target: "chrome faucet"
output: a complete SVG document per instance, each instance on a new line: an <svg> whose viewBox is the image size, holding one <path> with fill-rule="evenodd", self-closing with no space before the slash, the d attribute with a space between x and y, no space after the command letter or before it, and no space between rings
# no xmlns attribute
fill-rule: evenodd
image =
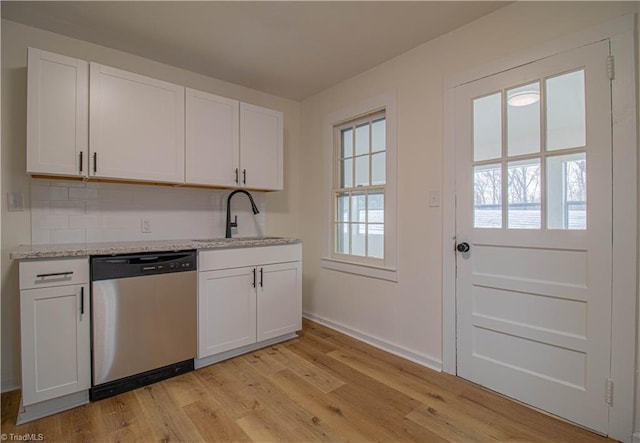
<svg viewBox="0 0 640 443"><path fill-rule="evenodd" d="M238 193L242 193L246 195L249 199L251 204L251 208L254 215L259 214L259 211L250 193L242 189L238 189L230 193L227 200L226 215L226 231L225 238L232 238L231 231L232 227L237 227L237 214L235 217L233 222L231 222L230 204L233 196Z"/></svg>

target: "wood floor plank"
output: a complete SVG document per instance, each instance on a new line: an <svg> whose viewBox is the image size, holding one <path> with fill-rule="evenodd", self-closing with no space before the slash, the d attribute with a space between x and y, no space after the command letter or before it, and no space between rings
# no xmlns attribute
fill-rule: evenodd
<svg viewBox="0 0 640 443"><path fill-rule="evenodd" d="M184 410L203 440L209 442L213 441L244 442L252 442L251 438L245 433L239 425L226 414L224 407L211 396L184 406Z"/></svg>
<svg viewBox="0 0 640 443"><path fill-rule="evenodd" d="M468 442L515 441L540 442L608 442L612 441L517 403L457 377L431 370L363 343L320 324L305 320L299 338L263 349L136 390L19 426L15 425L20 399L19 392L2 393L2 433L43 435L46 442L144 442L153 441L176 442L220 441L341 442Z"/></svg>
<svg viewBox="0 0 640 443"><path fill-rule="evenodd" d="M133 441L137 441L151 434L152 430L135 395L135 391L131 391L90 404L90 407L97 410L98 415L101 417L106 435L115 437L115 441L121 441L126 442Z"/></svg>
<svg viewBox="0 0 640 443"><path fill-rule="evenodd" d="M179 442L196 442L203 441L182 409L177 406L172 402L164 384L160 383L156 383L133 391L141 406L143 412L150 424L152 435L158 440L168 442L178 441Z"/></svg>
<svg viewBox="0 0 640 443"><path fill-rule="evenodd" d="M330 392L344 385L344 381L319 368L312 363L292 352L284 346L276 346L272 348L275 351L270 356L287 368L298 375L306 381L325 393Z"/></svg>
<svg viewBox="0 0 640 443"><path fill-rule="evenodd" d="M286 369L269 377L273 383L286 393L291 400L299 404L311 413L313 423L322 423L327 425L331 430L332 441L374 441L375 433L367 423L359 429L356 422L345 416L342 410L344 406L339 402L333 401L316 388L303 380L290 370Z"/></svg>
<svg viewBox="0 0 640 443"><path fill-rule="evenodd" d="M239 373L246 374L248 380L252 380L252 391L258 401L263 404L268 404L268 407L254 412L251 417L261 417L267 421L271 430L277 430L281 434L293 432L300 441L331 441L332 430L318 420L315 415L301 404L292 400L288 392L284 392L267 377L262 374L245 358L240 358L233 361Z"/></svg>
<svg viewBox="0 0 640 443"><path fill-rule="evenodd" d="M195 372L191 372L166 380L164 384L170 397L177 406L183 407L206 398L210 396L210 392L205 387L197 376Z"/></svg>

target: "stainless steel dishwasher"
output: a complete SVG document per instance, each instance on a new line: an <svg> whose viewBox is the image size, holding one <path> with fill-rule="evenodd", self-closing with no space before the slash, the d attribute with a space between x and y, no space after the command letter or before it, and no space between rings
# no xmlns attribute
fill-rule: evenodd
<svg viewBox="0 0 640 443"><path fill-rule="evenodd" d="M192 370L196 354L197 316L196 311L197 283L195 250L177 252L135 254L91 258L92 334L92 387L90 393L91 400L98 400Z"/></svg>

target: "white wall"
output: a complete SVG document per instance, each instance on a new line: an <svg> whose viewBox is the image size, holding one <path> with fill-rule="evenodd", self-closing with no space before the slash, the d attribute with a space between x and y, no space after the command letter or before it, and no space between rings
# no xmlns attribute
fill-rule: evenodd
<svg viewBox="0 0 640 443"><path fill-rule="evenodd" d="M304 309L310 316L321 318L424 361L439 365L442 359L442 269L441 262L442 214L440 208L427 207L428 191L442 189L443 133L443 82L450 76L595 25L627 13L638 12L638 4L630 2L524 2L510 5L318 94L304 101L301 110L301 162L302 191L308 198L302 203L301 224L304 245ZM394 283L362 277L321 268L322 172L318 165L322 164L322 120L325 115L389 90L397 90L398 122L398 226L399 282Z"/></svg>
<svg viewBox="0 0 640 443"><path fill-rule="evenodd" d="M93 61L246 102L279 110L284 113L284 127L285 191L266 194L259 198L267 209L265 234L299 237L298 213L299 189L298 185L299 139L299 103L277 97L126 53L8 21L2 20L1 28L2 76L1 120L2 124L0 173L2 194L1 225L2 229L1 248L1 381L3 390L17 386L20 377L19 340L19 302L17 264L9 259L9 252L19 245L31 243L32 225L30 193L32 180L26 173L25 135L26 131L26 92L27 50L29 46L86 60ZM125 186L125 191L131 191L135 200L142 191L156 203L156 209L147 206L136 213L136 217L145 215L161 220L158 213L175 215L191 202L195 205L202 195L211 200L207 207L213 217L219 216L220 192L148 186L99 184L97 196L99 200L120 186ZM26 210L20 212L8 212L4 198L7 192L23 192ZM213 220L209 231L203 223L198 223L190 237L210 236L217 227ZM151 237L162 238L172 236L170 227L163 226L160 221ZM78 231L55 232L54 237L68 235L67 240L78 239ZM122 240L130 239L136 228L130 225L122 230ZM37 241L46 241L46 235L51 239L53 228L46 234L36 226ZM117 205L100 214L107 217L122 209ZM45 201L43 191L37 191L40 209ZM185 237L186 232L176 228L175 237ZM110 230L103 217L101 221L104 233ZM67 200L72 201L80 195L72 192L71 200L67 189ZM234 207L244 205L241 197L234 201ZM48 186L59 187L59 181L47 182ZM54 203L55 211L61 210L59 201ZM63 218L80 214L60 213ZM87 237L90 228L84 226L82 230ZM84 196L89 199L96 193L88 192ZM89 218L81 223L94 223ZM202 222L209 214L203 214ZM81 219L76 219L71 223L78 223ZM112 231L104 236L115 235Z"/></svg>

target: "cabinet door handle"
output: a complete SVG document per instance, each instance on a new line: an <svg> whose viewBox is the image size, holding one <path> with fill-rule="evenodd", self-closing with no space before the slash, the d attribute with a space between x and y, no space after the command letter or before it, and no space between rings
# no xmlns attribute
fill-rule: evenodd
<svg viewBox="0 0 640 443"><path fill-rule="evenodd" d="M247 185L246 184L246 169L243 169L243 184Z"/></svg>
<svg viewBox="0 0 640 443"><path fill-rule="evenodd" d="M81 315L84 315L84 287L85 286L81 287L81 291L80 310Z"/></svg>
<svg viewBox="0 0 640 443"><path fill-rule="evenodd" d="M39 278L43 278L52 277L72 275L75 272L71 271L66 271L68 272L47 273L41 274L37 274L36 277Z"/></svg>
<svg viewBox="0 0 640 443"><path fill-rule="evenodd" d="M253 268L253 281L252 285L255 289L256 285L256 268Z"/></svg>
<svg viewBox="0 0 640 443"><path fill-rule="evenodd" d="M83 152L82 150L79 154L79 173L82 174L83 172Z"/></svg>
<svg viewBox="0 0 640 443"><path fill-rule="evenodd" d="M235 168L235 183L238 184L239 184L239 169L237 168Z"/></svg>
<svg viewBox="0 0 640 443"><path fill-rule="evenodd" d="M93 173L96 174L97 172L97 152L94 152L93 155Z"/></svg>
<svg viewBox="0 0 640 443"><path fill-rule="evenodd" d="M260 268L260 287L263 287L263 268Z"/></svg>

